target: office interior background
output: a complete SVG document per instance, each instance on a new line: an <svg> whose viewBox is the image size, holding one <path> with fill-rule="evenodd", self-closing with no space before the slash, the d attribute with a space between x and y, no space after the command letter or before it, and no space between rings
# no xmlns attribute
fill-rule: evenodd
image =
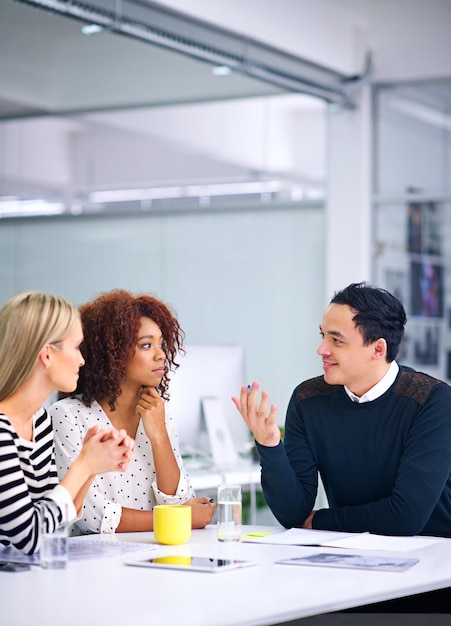
<svg viewBox="0 0 451 626"><path fill-rule="evenodd" d="M293 387L302 380L321 373L318 326L323 310L335 290L364 279L397 293L406 307L409 319L401 361L450 381L451 377L450 205L451 197L451 3L447 0L232 0L169 0L158 2L127 0L32 0L1 0L0 11L0 301L28 288L59 293L77 305L113 287L153 293L174 307L189 343L241 344L245 348L247 381L259 380L279 408L280 424Z"/></svg>

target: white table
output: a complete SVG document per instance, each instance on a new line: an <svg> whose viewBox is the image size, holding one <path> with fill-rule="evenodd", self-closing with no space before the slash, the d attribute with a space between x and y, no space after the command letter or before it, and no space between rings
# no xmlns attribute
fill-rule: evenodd
<svg viewBox="0 0 451 626"><path fill-rule="evenodd" d="M403 573L310 567L275 564L277 559L329 550L322 548L267 545L246 543L222 544L216 540L216 527L212 525L202 530L193 531L191 540L182 546L159 547L147 555L183 554L247 559L257 562L256 566L218 574L164 570L153 570L123 565L123 556L70 563L66 570L42 570L39 566L22 573L0 573L0 621L3 626L75 626L95 624L113 626L263 626L447 587L451 586L451 539L402 555L420 558L420 563ZM101 536L100 540L154 542L153 532ZM257 527L244 527L243 532L253 531Z"/></svg>

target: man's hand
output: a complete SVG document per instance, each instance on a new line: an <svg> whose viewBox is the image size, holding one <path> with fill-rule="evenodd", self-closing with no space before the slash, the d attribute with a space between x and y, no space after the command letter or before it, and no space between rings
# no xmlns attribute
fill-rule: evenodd
<svg viewBox="0 0 451 626"><path fill-rule="evenodd" d="M312 529L312 521L314 516L316 512L317 511L313 510L312 511L308 517L307 517L302 526L302 528L307 529Z"/></svg>
<svg viewBox="0 0 451 626"><path fill-rule="evenodd" d="M270 447L274 447L278 445L280 441L280 431L276 421L277 407L272 404L268 414L268 395L266 391L262 391L260 404L258 400L259 382L253 382L250 388L243 386L241 389L240 398L233 397L232 400L252 433L255 439L259 444Z"/></svg>

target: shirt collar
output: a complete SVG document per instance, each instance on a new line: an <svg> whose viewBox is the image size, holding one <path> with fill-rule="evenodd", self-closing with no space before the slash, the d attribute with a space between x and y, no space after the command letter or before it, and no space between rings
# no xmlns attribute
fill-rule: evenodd
<svg viewBox="0 0 451 626"><path fill-rule="evenodd" d="M359 397L357 396L344 385L344 388L349 397L356 403L363 403L372 401L383 395L391 386L394 382L397 376L399 369L399 367L396 361L392 361L389 368L383 378L374 386L366 392L363 396Z"/></svg>

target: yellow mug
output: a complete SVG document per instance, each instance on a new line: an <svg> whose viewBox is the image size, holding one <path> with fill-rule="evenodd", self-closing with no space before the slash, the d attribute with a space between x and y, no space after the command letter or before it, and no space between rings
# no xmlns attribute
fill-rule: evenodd
<svg viewBox="0 0 451 626"><path fill-rule="evenodd" d="M173 545L185 543L191 537L191 527L192 521L190 505L156 505L153 509L153 519L154 537L158 543L169 545Z"/></svg>

